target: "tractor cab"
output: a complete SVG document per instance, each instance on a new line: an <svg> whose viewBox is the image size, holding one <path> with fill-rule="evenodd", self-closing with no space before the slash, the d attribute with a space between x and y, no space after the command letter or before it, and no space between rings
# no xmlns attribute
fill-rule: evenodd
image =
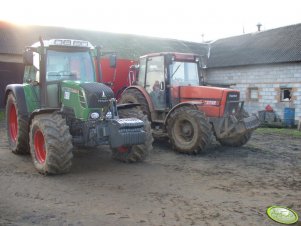
<svg viewBox="0 0 301 226"><path fill-rule="evenodd" d="M56 108L60 107L60 87L62 87L62 83L76 84L89 82L92 83L98 81L99 79L94 66L94 59L97 53L93 46L87 41L64 39L52 39L38 42L29 47L27 47L23 57L25 65L24 82L28 84L39 85L39 95L41 103L41 106L46 107Z"/></svg>
<svg viewBox="0 0 301 226"><path fill-rule="evenodd" d="M89 42L76 40L64 39L54 39L50 40L46 40L42 42L38 42L29 47L27 47L23 57L26 66L27 66L24 78L24 82L30 82L35 81L40 82L41 73L45 73L46 82L61 80L75 80L88 81L92 82L97 80L96 79L93 62L91 52L92 54L93 46ZM43 57L43 61L39 60Z"/></svg>
<svg viewBox="0 0 301 226"><path fill-rule="evenodd" d="M158 53L154 54L151 54L141 57L139 63L139 72L137 77L137 81L138 85L144 87L146 91L150 96L153 102L155 110L160 110L169 109L178 104L180 100L179 91L179 86L199 86L201 81L199 70L200 67L199 56L191 54L175 53Z"/></svg>

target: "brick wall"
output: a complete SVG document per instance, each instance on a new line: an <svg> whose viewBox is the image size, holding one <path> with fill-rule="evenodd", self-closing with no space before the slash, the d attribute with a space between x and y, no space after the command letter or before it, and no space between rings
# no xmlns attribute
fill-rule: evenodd
<svg viewBox="0 0 301 226"><path fill-rule="evenodd" d="M225 68L208 69L206 77L206 82L210 84L228 85L232 88L240 90L241 94L241 99L245 101L246 110L251 113L256 113L259 111L264 109L269 103L282 119L284 115L284 107L291 107L295 108L295 119L298 120L301 115L301 63L290 63L288 64L283 64L252 66L248 66ZM290 101L281 101L281 90L286 88L291 90L292 97ZM250 88L258 89L258 98L253 101L250 97Z"/></svg>

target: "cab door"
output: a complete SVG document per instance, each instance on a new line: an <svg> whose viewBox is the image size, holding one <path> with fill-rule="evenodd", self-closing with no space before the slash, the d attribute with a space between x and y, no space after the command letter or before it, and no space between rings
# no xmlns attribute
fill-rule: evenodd
<svg viewBox="0 0 301 226"><path fill-rule="evenodd" d="M146 61L146 75L145 84L144 86L147 92L150 96L152 100L154 107L155 110L165 110L166 108L166 100L165 79L164 60L164 56L155 56L153 57L148 57Z"/></svg>

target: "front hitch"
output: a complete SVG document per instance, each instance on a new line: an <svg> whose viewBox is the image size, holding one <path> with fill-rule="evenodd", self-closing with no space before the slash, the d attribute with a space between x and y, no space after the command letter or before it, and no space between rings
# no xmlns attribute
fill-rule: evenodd
<svg viewBox="0 0 301 226"><path fill-rule="evenodd" d="M213 118L210 120L213 124L216 136L219 139L230 138L235 137L238 135L246 134L247 133L254 130L259 127L260 123L260 122L257 116L255 115L250 116L239 119L240 118L234 115L228 115L230 116L219 118Z"/></svg>

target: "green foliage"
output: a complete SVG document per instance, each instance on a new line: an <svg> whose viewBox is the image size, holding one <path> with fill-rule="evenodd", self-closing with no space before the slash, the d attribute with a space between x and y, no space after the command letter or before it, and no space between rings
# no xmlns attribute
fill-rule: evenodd
<svg viewBox="0 0 301 226"><path fill-rule="evenodd" d="M301 138L301 131L295 130L297 129L280 128L259 128L255 130L255 133L260 134L274 134L285 135L294 137Z"/></svg>

